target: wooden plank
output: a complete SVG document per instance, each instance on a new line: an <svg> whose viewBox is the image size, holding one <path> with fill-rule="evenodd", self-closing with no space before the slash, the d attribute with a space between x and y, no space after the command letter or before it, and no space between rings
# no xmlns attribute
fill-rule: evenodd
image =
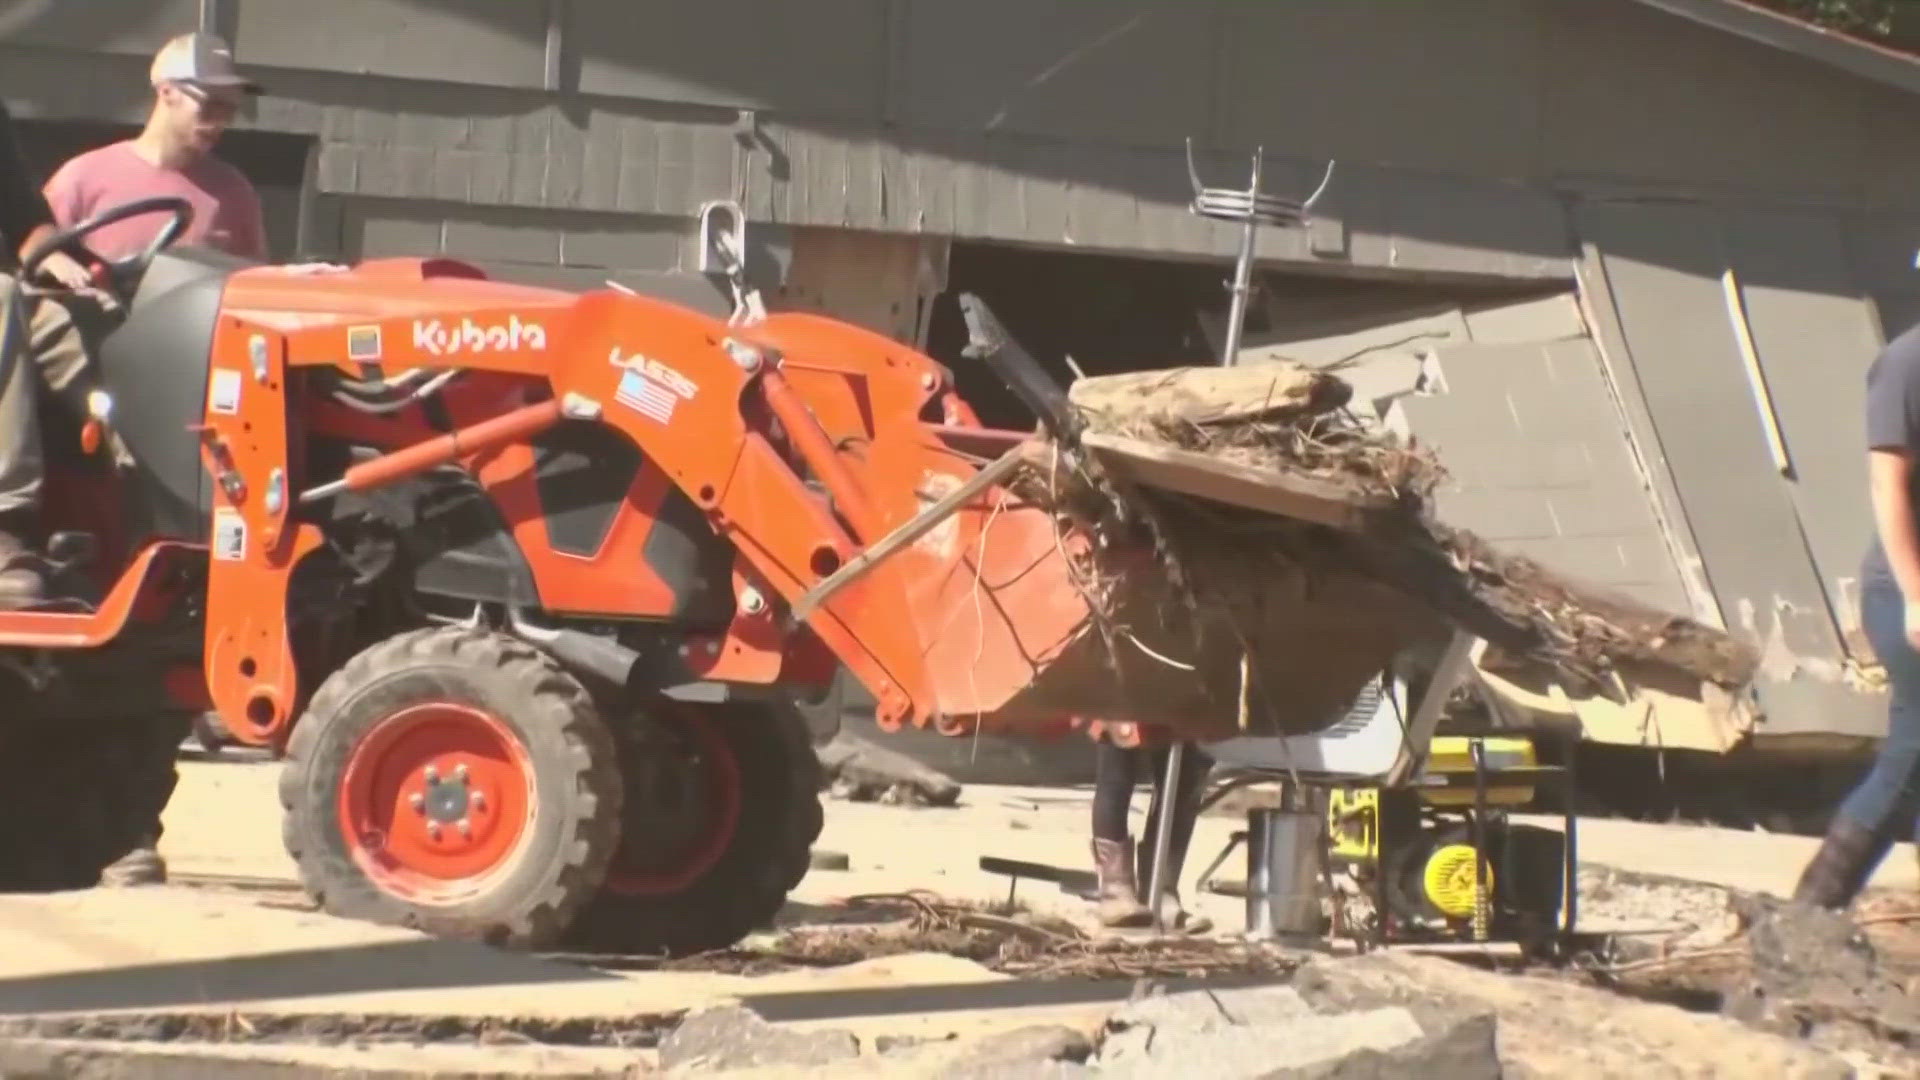
<svg viewBox="0 0 1920 1080"><path fill-rule="evenodd" d="M1344 529L1358 529L1370 512L1390 506L1387 497L1359 494L1330 481L1232 462L1206 455L1113 434L1087 432L1081 442L1107 466L1133 482L1265 512Z"/></svg>

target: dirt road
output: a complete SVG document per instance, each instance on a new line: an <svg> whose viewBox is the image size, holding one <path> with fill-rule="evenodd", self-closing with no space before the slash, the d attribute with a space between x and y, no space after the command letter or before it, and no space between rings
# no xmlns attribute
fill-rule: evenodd
<svg viewBox="0 0 1920 1080"><path fill-rule="evenodd" d="M980 1039L1036 1024L1095 1033L1130 992L1128 981L1026 983L951 954L921 953L756 977L705 972L614 971L424 938L409 932L334 920L307 910L280 844L273 764L186 762L162 843L177 883L163 888L0 898L0 1047L29 1045L46 1054L93 1053L97 1043L47 1043L49 1034L155 1040L141 1052L175 1053L182 1044L264 1043L281 1056L318 1053L316 1045L400 1039L420 1058L418 1075L477 1075L459 1053L496 1044L529 1047L517 1075L616 1075L631 1064L654 1065L654 1048L682 1013L744 1001L783 1030L854 1040L864 1048L920 1040ZM983 854L1080 869L1086 867L1086 792L972 785L954 808L911 808L830 801L820 848L846 854L847 870L813 872L795 894L788 920L801 923L847 896L922 888L954 899L1004 900L1009 881L977 869ZM1591 926L1683 928L1711 922L1726 906L1718 890L1622 881L1607 866L1784 895L1814 843L1803 838L1599 821L1582 830L1583 904ZM1182 892L1229 934L1241 925L1241 901L1194 891L1193 881L1238 825L1233 818L1208 817L1199 824ZM1410 969L1392 978L1424 979L1473 1010L1500 1009L1492 989L1454 985L1443 969ZM1024 882L1018 898L1034 909L1084 917L1085 903L1046 882ZM1705 1017L1670 1021L1708 1053L1716 1042L1749 1036ZM1912 888L1916 860L1905 845L1882 868L1875 885ZM329 1056L316 1075L370 1061L363 1047ZM1567 1004L1579 1016L1607 1006L1599 990ZM1326 1007L1382 1009L1393 1003L1362 996ZM1431 1034L1432 1015L1388 1023ZM1757 1057L1797 1052L1763 1040L1751 1046ZM1790 1069L1775 1075L1846 1075ZM1242 876L1237 857L1221 876ZM203 1062L188 1071L215 1076Z"/></svg>

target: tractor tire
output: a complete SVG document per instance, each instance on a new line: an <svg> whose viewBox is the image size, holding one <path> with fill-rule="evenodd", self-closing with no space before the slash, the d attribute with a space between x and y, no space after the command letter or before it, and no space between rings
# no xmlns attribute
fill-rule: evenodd
<svg viewBox="0 0 1920 1080"><path fill-rule="evenodd" d="M284 842L310 895L330 914L504 947L534 949L554 944L597 890L618 844L623 787L615 744L584 687L543 653L518 639L477 629L451 627L405 632L362 651L321 684L293 732L280 782Z"/></svg>
<svg viewBox="0 0 1920 1080"><path fill-rule="evenodd" d="M653 715L635 717L622 728L628 797L622 847L601 889L568 938L570 947L589 953L679 957L730 947L754 930L768 926L810 868L811 849L822 828L821 772L805 718L791 708L770 704L693 705L661 703ZM688 814L662 813L661 792L682 787L688 779L704 796L705 813L687 830Z"/></svg>
<svg viewBox="0 0 1920 1080"><path fill-rule="evenodd" d="M188 716L165 714L107 722L78 731L67 727L10 732L0 743L0 892L49 892L92 888L100 883L101 871L160 833L160 817L177 784L177 748L190 722Z"/></svg>

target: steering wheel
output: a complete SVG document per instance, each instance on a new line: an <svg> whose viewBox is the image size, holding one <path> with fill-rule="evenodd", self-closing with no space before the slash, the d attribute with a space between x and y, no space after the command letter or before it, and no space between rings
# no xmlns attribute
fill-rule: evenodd
<svg viewBox="0 0 1920 1080"><path fill-rule="evenodd" d="M138 277L161 251L173 244L191 224L195 213L191 203L178 196L158 196L120 204L48 236L23 256L19 273L22 283L31 281L51 253L76 245L85 250L83 238L109 225L149 213L168 212L169 220L142 251L116 260L95 259L104 267L117 290Z"/></svg>
<svg viewBox="0 0 1920 1080"><path fill-rule="evenodd" d="M12 377L20 350L29 340L30 331L23 300L37 293L51 291L29 283L51 253L79 243L80 239L106 226L147 213L169 212L169 222L141 252L116 260L100 260L117 292L136 279L162 250L174 243L192 222L195 212L190 202L177 196L159 196L121 204L65 229L53 233L25 254L13 283L0 303L0 388Z"/></svg>

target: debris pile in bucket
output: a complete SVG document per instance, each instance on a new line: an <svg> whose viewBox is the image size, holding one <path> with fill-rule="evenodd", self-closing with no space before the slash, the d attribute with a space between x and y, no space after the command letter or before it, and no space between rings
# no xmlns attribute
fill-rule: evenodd
<svg viewBox="0 0 1920 1080"><path fill-rule="evenodd" d="M1428 448L1361 420L1347 409L1352 388L1331 373L1282 362L1232 368L1182 368L1080 379L1070 388L1069 401L1084 431L1205 455L1213 461L1309 481L1327 499L1352 503L1355 525L1341 529L1180 492L1080 474L1078 485L1054 485L1054 493L1072 490L1070 515L1091 522L1101 513L1081 498L1091 489L1146 518L1160 552L1191 603L1233 609L1240 625L1248 605L1276 603L1264 581L1276 572L1307 570L1308 583L1355 574L1417 599L1434 614L1479 635L1514 663L1540 663L1586 690L1610 691L1613 668L1651 665L1724 687L1738 687L1751 677L1758 659L1750 649L1716 629L1575 582L1435 519L1434 492L1446 479L1446 469ZM1383 610L1381 620L1406 618Z"/></svg>

